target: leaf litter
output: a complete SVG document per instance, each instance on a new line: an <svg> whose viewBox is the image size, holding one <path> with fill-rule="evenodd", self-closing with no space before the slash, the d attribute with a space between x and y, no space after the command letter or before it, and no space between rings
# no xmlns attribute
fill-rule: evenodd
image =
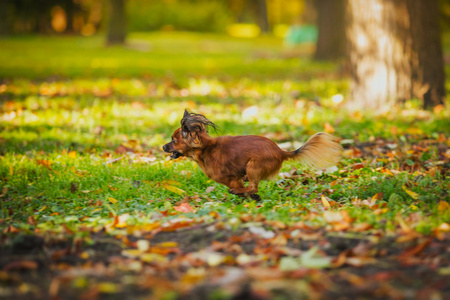
<svg viewBox="0 0 450 300"><path fill-rule="evenodd" d="M403 129L392 126L389 131L399 139L374 138L360 143L357 138L344 140L344 159L339 167L314 173L299 170L294 167L280 173L281 179L264 187L265 192L262 203L244 201L228 196L220 186L199 176L195 167L162 178L138 177L133 173L123 174L114 170L126 166L165 166L174 167L178 163L187 164L185 160L170 161L135 138L124 139L114 151L97 153L86 150L93 164L103 172L115 174L104 184L86 188L86 182L96 177L82 166L83 156L72 150L64 150L56 155L48 155L42 152L13 157L21 161L1 171L9 185L2 188L0 230L0 297L20 299L101 299L125 297L129 298L172 299L334 299L374 298L379 299L450 299L450 209L448 192L449 140L443 133L426 137L418 127ZM41 179L71 176L66 186L67 192L57 196L39 193L22 196L16 192L18 174L27 176L26 188L33 191ZM183 181L207 181L199 188L192 189ZM325 123L323 130L330 132L339 130L337 124ZM281 140L290 139L289 135L274 132L268 133ZM97 127L93 134L102 137L109 128ZM66 214L71 204L79 214ZM38 202L47 198L54 199L40 206ZM251 105L245 117L253 118ZM271 194L270 189L281 190L279 194ZM127 210L123 203L135 205ZM150 192L158 195L154 197L145 196Z"/></svg>

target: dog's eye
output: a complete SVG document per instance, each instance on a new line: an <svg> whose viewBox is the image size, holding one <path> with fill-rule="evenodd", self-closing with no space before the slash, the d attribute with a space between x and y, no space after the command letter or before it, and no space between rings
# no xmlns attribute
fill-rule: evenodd
<svg viewBox="0 0 450 300"><path fill-rule="evenodd" d="M177 143L176 142L173 138L172 141L173 143Z"/></svg>

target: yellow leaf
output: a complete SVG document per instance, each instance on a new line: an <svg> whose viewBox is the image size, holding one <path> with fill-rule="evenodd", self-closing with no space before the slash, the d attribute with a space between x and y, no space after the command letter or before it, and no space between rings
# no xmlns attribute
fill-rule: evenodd
<svg viewBox="0 0 450 300"><path fill-rule="evenodd" d="M40 209L38 210L41 212L47 208L47 206L44 206Z"/></svg>
<svg viewBox="0 0 450 300"><path fill-rule="evenodd" d="M324 206L324 207L328 208L332 207L331 206L329 202L323 194L321 197L322 202Z"/></svg>
<svg viewBox="0 0 450 300"><path fill-rule="evenodd" d="M375 202L377 200L379 200L383 198L383 194L381 191L380 193L376 193L373 197L372 195L372 201Z"/></svg>
<svg viewBox="0 0 450 300"><path fill-rule="evenodd" d="M119 201L115 199L116 198L108 197L108 200L113 204L117 203Z"/></svg>
<svg viewBox="0 0 450 300"><path fill-rule="evenodd" d="M68 155L70 158L75 159L76 157L76 153L77 155L76 151L72 151L68 153Z"/></svg>
<svg viewBox="0 0 450 300"><path fill-rule="evenodd" d="M442 201L439 202L438 209L439 211L443 211L450 210L450 204L448 202L440 200Z"/></svg>
<svg viewBox="0 0 450 300"><path fill-rule="evenodd" d="M164 263L168 261L167 257L164 256L160 254L152 253L143 253L140 257L141 261L149 263Z"/></svg>
<svg viewBox="0 0 450 300"><path fill-rule="evenodd" d="M14 172L14 167L12 166L10 166L10 171L9 169L10 176L13 176Z"/></svg>
<svg viewBox="0 0 450 300"><path fill-rule="evenodd" d="M407 233L408 233L412 231L411 227L399 216L398 217L397 215L396 220L400 226L403 231Z"/></svg>
<svg viewBox="0 0 450 300"><path fill-rule="evenodd" d="M181 189L171 185L165 184L163 184L164 188L170 191L179 195L181 195L187 192L185 192L185 191Z"/></svg>
<svg viewBox="0 0 450 300"><path fill-rule="evenodd" d="M142 253L143 252L138 249L123 249L121 253L122 255L127 257L134 258L139 257Z"/></svg>
<svg viewBox="0 0 450 300"><path fill-rule="evenodd" d="M117 293L118 289L115 283L109 282L98 283L98 290L102 293L107 293L111 294L113 293Z"/></svg>
<svg viewBox="0 0 450 300"><path fill-rule="evenodd" d="M416 199L414 200L418 199L419 195L416 193L407 189L406 186L402 186L403 190L414 199Z"/></svg>
<svg viewBox="0 0 450 300"><path fill-rule="evenodd" d="M178 247L178 243L177 242L169 241L167 242L163 242L156 245L157 246L159 247L170 248Z"/></svg>

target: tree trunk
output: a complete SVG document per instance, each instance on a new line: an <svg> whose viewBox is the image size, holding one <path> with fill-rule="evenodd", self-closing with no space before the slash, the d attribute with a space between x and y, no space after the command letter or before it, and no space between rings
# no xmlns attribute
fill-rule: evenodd
<svg viewBox="0 0 450 300"><path fill-rule="evenodd" d="M331 60L340 58L344 56L346 48L345 29L345 10L346 0L315 0L317 15L318 37L314 58L318 60Z"/></svg>
<svg viewBox="0 0 450 300"><path fill-rule="evenodd" d="M65 6L66 18L66 26L65 33L73 33L74 31L73 24L76 7L75 2L74 4L73 0L70 0L65 2Z"/></svg>
<svg viewBox="0 0 450 300"><path fill-rule="evenodd" d="M261 32L265 32L265 33L269 32L270 28L268 19L267 10L267 5L266 0L245 0L245 2L246 10L250 11L251 15L256 19L257 24L261 30ZM242 15L240 19L244 19L242 17ZM243 13L245 12L244 10Z"/></svg>
<svg viewBox="0 0 450 300"><path fill-rule="evenodd" d="M269 32L270 27L269 24L268 20L267 9L266 0L258 0L257 3L257 16L258 26L260 27L261 31L266 33Z"/></svg>
<svg viewBox="0 0 450 300"><path fill-rule="evenodd" d="M0 0L0 36L5 36L9 34L11 30L10 22L11 22L10 18L8 18L8 16L11 12L10 5L8 1L4 1Z"/></svg>
<svg viewBox="0 0 450 300"><path fill-rule="evenodd" d="M109 0L109 17L107 35L107 45L125 44L126 32L127 34L126 25L125 0Z"/></svg>
<svg viewBox="0 0 450 300"><path fill-rule="evenodd" d="M349 48L348 55L352 79L350 91L349 109L387 111L397 102L414 98L422 99L425 108L442 104L445 96L442 48L440 36L438 8L436 0L348 0L346 34Z"/></svg>

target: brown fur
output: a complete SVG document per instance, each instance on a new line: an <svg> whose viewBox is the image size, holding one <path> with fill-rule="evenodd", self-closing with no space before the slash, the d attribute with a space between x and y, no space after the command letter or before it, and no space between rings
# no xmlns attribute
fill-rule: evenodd
<svg viewBox="0 0 450 300"><path fill-rule="evenodd" d="M186 110L181 122L182 126L176 130L172 136L172 142L163 146L164 151L171 153L173 158L184 156L191 158L196 162L208 177L219 183L226 185L231 193L243 196L250 196L254 199L261 199L257 194L259 181L275 176L279 171L284 161L291 159L297 160L309 166L320 169L335 165L339 160L342 148L337 137L324 133L318 133L309 138L307 142L297 150L288 152L280 149L276 143L267 138L253 135L243 136L222 136L215 138L208 135L207 129L208 125L216 128L214 124L203 116L198 114L190 114ZM248 181L248 186L244 186L244 181Z"/></svg>

